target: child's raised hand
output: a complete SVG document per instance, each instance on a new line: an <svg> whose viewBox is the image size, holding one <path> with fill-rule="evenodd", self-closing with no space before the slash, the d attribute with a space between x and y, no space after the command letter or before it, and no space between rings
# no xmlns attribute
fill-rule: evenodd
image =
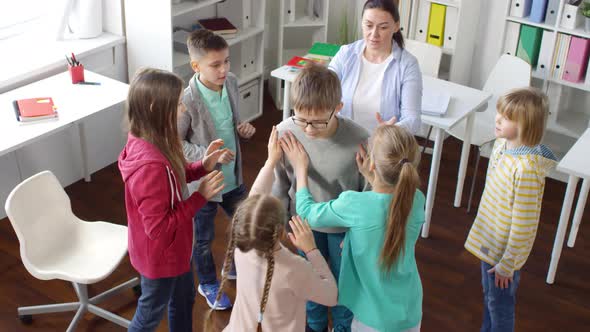
<svg viewBox="0 0 590 332"><path fill-rule="evenodd" d="M237 129L239 136L245 139L249 139L255 134L256 130L254 126L247 122L243 123L240 123L237 127Z"/></svg>
<svg viewBox="0 0 590 332"><path fill-rule="evenodd" d="M281 147L286 156L293 167L296 173L307 170L309 163L309 159L304 147L291 132L286 132L280 140Z"/></svg>
<svg viewBox="0 0 590 332"><path fill-rule="evenodd" d="M274 125L269 138L268 145L268 156L267 160L269 164L273 167L280 161L283 152L279 142L277 129Z"/></svg>
<svg viewBox="0 0 590 332"><path fill-rule="evenodd" d="M224 177L222 172L215 170L203 177L198 189L198 192L208 201L222 191L224 187Z"/></svg>
<svg viewBox="0 0 590 332"><path fill-rule="evenodd" d="M372 184L373 182L374 177L374 173L370 168L370 159L367 152L365 148L361 143L359 146L359 150L356 154L356 161L359 171L365 178L368 182Z"/></svg>
<svg viewBox="0 0 590 332"><path fill-rule="evenodd" d="M288 233L288 237L295 246L306 254L317 248L315 242L313 234L310 226L307 221L302 221L299 216L294 216L289 222L292 232Z"/></svg>
<svg viewBox="0 0 590 332"><path fill-rule="evenodd" d="M235 153L232 151L228 149L226 149L226 151L221 155L219 159L219 163L224 164L228 164L233 161L235 160Z"/></svg>
<svg viewBox="0 0 590 332"><path fill-rule="evenodd" d="M205 169L209 172L213 170L218 162L220 162L221 157L229 150L227 149L219 149L224 145L224 141L222 139L218 139L211 142L208 147L205 153L205 157L204 157L202 162Z"/></svg>

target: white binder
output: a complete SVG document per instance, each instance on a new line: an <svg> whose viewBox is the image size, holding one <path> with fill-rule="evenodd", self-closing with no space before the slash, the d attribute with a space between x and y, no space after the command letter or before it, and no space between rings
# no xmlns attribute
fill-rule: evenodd
<svg viewBox="0 0 590 332"><path fill-rule="evenodd" d="M555 25L558 11L560 3L560 0L548 0L545 19L545 24L550 25Z"/></svg>
<svg viewBox="0 0 590 332"><path fill-rule="evenodd" d="M455 41L457 36L458 16L459 15L458 8L448 6L446 9L445 24L443 48L454 49L455 47Z"/></svg>
<svg viewBox="0 0 590 332"><path fill-rule="evenodd" d="M504 46L503 53L511 55L516 56L516 53L519 40L520 28L520 24L513 22L507 22L506 31L506 36L504 42Z"/></svg>
<svg viewBox="0 0 590 332"><path fill-rule="evenodd" d="M542 39L539 54L537 67L536 67L535 71L539 77L545 78L550 70L551 65L550 60L551 62L552 49L555 33L556 32L546 30L543 32Z"/></svg>
<svg viewBox="0 0 590 332"><path fill-rule="evenodd" d="M583 19L580 11L578 6L571 5L567 4L564 4L562 15L561 24L562 27L568 29L575 29L582 23Z"/></svg>
<svg viewBox="0 0 590 332"><path fill-rule="evenodd" d="M409 37L409 36L411 9L411 0L400 0L399 3L400 25L400 30L405 39Z"/></svg>
<svg viewBox="0 0 590 332"><path fill-rule="evenodd" d="M429 21L430 11L430 5L431 5L429 1L420 1L419 6L416 25L415 40L422 42L426 42L427 38L427 34Z"/></svg>
<svg viewBox="0 0 590 332"><path fill-rule="evenodd" d="M530 15L532 0L512 0L511 3L510 12L510 16L522 18Z"/></svg>

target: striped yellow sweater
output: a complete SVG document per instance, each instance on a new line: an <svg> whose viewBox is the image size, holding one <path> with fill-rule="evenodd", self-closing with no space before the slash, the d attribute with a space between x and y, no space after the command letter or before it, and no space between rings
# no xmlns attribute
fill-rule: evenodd
<svg viewBox="0 0 590 332"><path fill-rule="evenodd" d="M476 218L465 243L465 248L480 259L496 267L497 272L505 276L512 276L514 271L520 270L529 256L536 234L539 220L546 175L556 163L556 158L548 148L542 145L531 147L524 146L514 149L506 149L506 140L498 139L495 143L488 167L485 187Z"/></svg>

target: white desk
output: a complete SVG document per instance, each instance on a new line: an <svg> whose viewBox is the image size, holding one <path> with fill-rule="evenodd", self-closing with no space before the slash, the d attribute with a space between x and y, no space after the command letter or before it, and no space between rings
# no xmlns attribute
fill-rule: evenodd
<svg viewBox="0 0 590 332"><path fill-rule="evenodd" d="M456 193L456 197L461 197L465 178L470 148L470 140L475 111L487 107L487 101L491 98L491 94L465 86L423 75L423 91L444 91L452 95L447 115L443 117L439 117L422 115L421 118L423 123L433 126L435 137L431 168L430 173L425 211L425 223L422 230L422 237L428 237L438 177L441 155L444 139L444 131L453 127L462 121L466 120L466 139L463 143ZM270 75L285 81L283 103L283 119L290 117L290 102L289 98L290 84L295 79L297 72L292 70L286 65L272 71Z"/></svg>
<svg viewBox="0 0 590 332"><path fill-rule="evenodd" d="M557 267L560 257L566 232L575 193L579 179L584 178L580 192L567 245L570 247L574 246L576 237L584 210L590 187L590 159L588 155L590 144L590 128L588 128L567 153L557 166L557 170L569 174L568 182L552 252L550 265L546 281L549 285L554 283Z"/></svg>
<svg viewBox="0 0 590 332"><path fill-rule="evenodd" d="M62 73L34 83L27 85L0 95L0 103L2 111L0 115L0 156L13 152L22 147L59 131L64 130L74 125L78 125L78 133L80 141L83 172L86 181L90 181L84 131L83 119L96 113L109 108L126 100L129 85L85 70L85 81L100 82L102 85L73 85L68 72ZM17 122L13 109L12 100L35 97L52 97L59 115L58 120L46 120L34 123L24 124Z"/></svg>

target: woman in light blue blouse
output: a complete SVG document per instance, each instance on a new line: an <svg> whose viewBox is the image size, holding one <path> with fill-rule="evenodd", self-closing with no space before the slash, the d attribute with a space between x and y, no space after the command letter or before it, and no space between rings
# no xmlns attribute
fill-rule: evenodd
<svg viewBox="0 0 590 332"><path fill-rule="evenodd" d="M416 58L404 49L403 37L400 31L400 17L398 9L392 0L368 0L364 5L362 15L362 28L363 38L351 44L342 46L329 65L330 69L336 72L341 81L344 107L340 112L341 116L351 118L371 132L383 121L394 123L404 127L414 134L420 129L421 122L420 118L422 91L422 75Z"/></svg>

